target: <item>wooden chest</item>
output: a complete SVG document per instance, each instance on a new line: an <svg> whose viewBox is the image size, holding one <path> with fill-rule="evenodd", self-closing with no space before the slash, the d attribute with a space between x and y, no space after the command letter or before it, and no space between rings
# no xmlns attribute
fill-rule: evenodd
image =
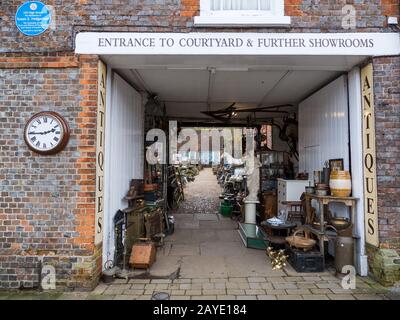
<svg viewBox="0 0 400 320"><path fill-rule="evenodd" d="M138 242L140 243L135 243L132 247L131 255L130 258L129 263L132 268L142 269L146 269L150 268L155 261L156 259L156 248L153 242L144 242L142 243Z"/></svg>

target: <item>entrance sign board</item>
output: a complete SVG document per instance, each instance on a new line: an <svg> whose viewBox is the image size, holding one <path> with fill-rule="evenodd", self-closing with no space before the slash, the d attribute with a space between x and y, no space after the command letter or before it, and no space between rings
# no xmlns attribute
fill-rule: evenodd
<svg viewBox="0 0 400 320"><path fill-rule="evenodd" d="M28 36L36 36L41 34L46 31L49 27L51 22L51 11L46 5L41 2L37 1L30 1L24 3L18 8L16 13L15 18L16 25L20 32Z"/></svg>
<svg viewBox="0 0 400 320"><path fill-rule="evenodd" d="M106 100L106 80L107 66L101 61L98 62L98 97L97 120L97 128L96 132L97 137L96 154L96 179L95 222L95 246L103 242L103 228L104 206L104 165L105 155L104 151L105 139L105 122Z"/></svg>
<svg viewBox="0 0 400 320"><path fill-rule="evenodd" d="M370 244L377 247L379 246L378 221L377 200L376 154L375 137L375 122L374 99L373 76L373 65L371 63L361 69L362 110L363 108L363 149L364 183L364 198L366 238L366 243Z"/></svg>
<svg viewBox="0 0 400 320"><path fill-rule="evenodd" d="M81 54L143 55L281 55L357 55L364 56L387 55L395 55L400 54L400 38L398 33L105 33L83 32L76 35L76 53Z"/></svg>

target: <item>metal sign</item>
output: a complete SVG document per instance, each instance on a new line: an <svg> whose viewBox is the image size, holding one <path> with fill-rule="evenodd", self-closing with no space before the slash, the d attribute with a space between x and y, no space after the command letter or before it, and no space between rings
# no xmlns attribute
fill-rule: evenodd
<svg viewBox="0 0 400 320"><path fill-rule="evenodd" d="M363 156L364 186L364 199L365 217L366 239L366 243L370 244L377 247L379 246L378 219L377 202L376 152L375 139L375 121L374 100L373 77L373 67L371 63L361 69L362 102L363 112Z"/></svg>
<svg viewBox="0 0 400 320"><path fill-rule="evenodd" d="M105 64L101 61L98 62L98 97L97 120L97 134L96 157L96 179L95 222L95 244L97 245L103 242L103 228L104 206L104 164L105 156L104 152L105 136L105 122L106 100L106 77L107 69Z"/></svg>
<svg viewBox="0 0 400 320"><path fill-rule="evenodd" d="M19 7L16 13L15 18L16 25L20 32L28 36L36 36L41 34L46 31L49 27L51 23L51 13L50 9L46 5L41 2L37 1L30 1L26 2Z"/></svg>

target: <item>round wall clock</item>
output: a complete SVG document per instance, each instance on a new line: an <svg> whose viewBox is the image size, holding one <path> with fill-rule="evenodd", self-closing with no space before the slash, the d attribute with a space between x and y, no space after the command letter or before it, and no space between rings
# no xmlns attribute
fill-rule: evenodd
<svg viewBox="0 0 400 320"><path fill-rule="evenodd" d="M25 127L24 138L26 143L31 150L39 154L47 155L52 154L56 154L64 149L68 142L70 134L70 129L65 119L55 112L45 111L36 114L29 119Z"/></svg>

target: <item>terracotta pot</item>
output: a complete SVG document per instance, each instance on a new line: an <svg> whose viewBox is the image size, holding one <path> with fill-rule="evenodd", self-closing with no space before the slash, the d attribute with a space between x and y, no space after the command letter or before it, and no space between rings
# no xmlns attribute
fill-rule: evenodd
<svg viewBox="0 0 400 320"><path fill-rule="evenodd" d="M349 172L347 171L332 171L330 175L330 183L329 183L332 195L334 196L341 197L349 197L351 194L351 177Z"/></svg>

